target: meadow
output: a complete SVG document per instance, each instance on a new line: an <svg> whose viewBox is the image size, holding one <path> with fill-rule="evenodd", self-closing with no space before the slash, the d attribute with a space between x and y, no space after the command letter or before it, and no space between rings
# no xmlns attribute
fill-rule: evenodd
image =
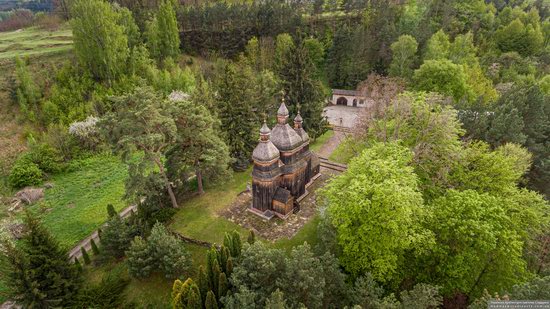
<svg viewBox="0 0 550 309"><path fill-rule="evenodd" d="M26 56L32 56L63 52L72 49L72 31L66 27L53 31L46 30L35 27L8 32L4 32L0 33L0 61L4 59L12 59L17 56L23 57Z"/></svg>

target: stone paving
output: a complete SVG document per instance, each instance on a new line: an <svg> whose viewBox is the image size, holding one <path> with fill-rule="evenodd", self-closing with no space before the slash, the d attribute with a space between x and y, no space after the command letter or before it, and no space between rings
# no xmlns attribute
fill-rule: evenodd
<svg viewBox="0 0 550 309"><path fill-rule="evenodd" d="M334 126L344 127L349 128L353 128L358 116L363 109L364 108L353 107L338 105L331 105L326 107L325 107L323 111L323 115L327 117L329 123Z"/></svg>

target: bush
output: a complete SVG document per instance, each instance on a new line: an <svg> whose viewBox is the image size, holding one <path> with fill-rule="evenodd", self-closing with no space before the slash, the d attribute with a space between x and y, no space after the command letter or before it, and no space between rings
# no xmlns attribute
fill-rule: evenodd
<svg viewBox="0 0 550 309"><path fill-rule="evenodd" d="M134 238L129 249L126 253L128 257L127 263L129 272L133 277L140 278L148 277L152 271L159 271L163 273L166 278L176 278L185 273L190 269L191 263L190 255L183 245L182 241L171 235L161 223L157 223L153 228L147 241L140 237Z"/></svg>
<svg viewBox="0 0 550 309"><path fill-rule="evenodd" d="M25 160L18 160L13 167L11 171L8 179L11 186L15 188L21 188L27 186L39 185L43 180L43 174L38 165L32 162Z"/></svg>
<svg viewBox="0 0 550 309"><path fill-rule="evenodd" d="M52 147L44 143L32 145L30 150L22 156L22 160L28 161L33 163L37 165L39 169L46 173L55 173L61 171L62 167L62 159L58 151Z"/></svg>

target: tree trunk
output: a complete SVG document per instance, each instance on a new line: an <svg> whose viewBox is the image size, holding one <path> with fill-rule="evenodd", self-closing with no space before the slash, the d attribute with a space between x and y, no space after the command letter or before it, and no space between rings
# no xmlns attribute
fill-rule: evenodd
<svg viewBox="0 0 550 309"><path fill-rule="evenodd" d="M164 179L166 188L170 197L172 203L172 207L175 208L179 208L176 198L174 194L169 180L165 172L164 167L162 163L159 159L155 159L155 162L159 168L159 170Z"/></svg>
<svg viewBox="0 0 550 309"><path fill-rule="evenodd" d="M198 194L200 195L204 194L203 183L202 176L202 172L200 168L200 163L198 162L196 162L195 167L195 172L197 180L198 188Z"/></svg>

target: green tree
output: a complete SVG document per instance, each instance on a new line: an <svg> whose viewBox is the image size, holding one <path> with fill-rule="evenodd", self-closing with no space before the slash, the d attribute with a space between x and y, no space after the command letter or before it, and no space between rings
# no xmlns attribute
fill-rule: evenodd
<svg viewBox="0 0 550 309"><path fill-rule="evenodd" d="M92 251L96 256L100 254L100 251L98 247L93 238L92 238L90 242L91 244Z"/></svg>
<svg viewBox="0 0 550 309"><path fill-rule="evenodd" d="M433 34L426 44L426 48L424 52L423 61L432 60L448 59L451 45L448 35L441 29Z"/></svg>
<svg viewBox="0 0 550 309"><path fill-rule="evenodd" d="M154 267L163 273L168 278L177 278L189 271L191 264L191 258L189 253L184 246L183 242L171 234L162 223L156 223L151 231L151 233L147 240L149 251L154 263Z"/></svg>
<svg viewBox="0 0 550 309"><path fill-rule="evenodd" d="M299 108L304 121L304 127L313 139L323 134L326 130L326 122L322 115L325 99L322 83L316 77L316 69L311 57L303 41L299 41L285 53L281 66L278 71L278 73L284 93L287 105L291 114L296 114Z"/></svg>
<svg viewBox="0 0 550 309"><path fill-rule="evenodd" d="M7 276L9 280L7 281L14 295L18 296L18 303L25 307L47 308L53 306L68 306L76 297L81 283L77 267L69 262L69 258L66 252L40 222L36 217L27 211L24 218L25 226L25 232L20 249L8 242L2 243L9 265Z"/></svg>
<svg viewBox="0 0 550 309"><path fill-rule="evenodd" d="M288 33L285 33L277 35L275 45L275 55L274 53L275 61L275 67L276 71L281 70L284 66L288 55L295 46L293 38Z"/></svg>
<svg viewBox="0 0 550 309"><path fill-rule="evenodd" d="M399 142L414 152L413 165L420 182L420 186L425 197L438 196L449 184L449 171L462 157L462 144L459 138L463 133L460 122L457 118L457 110L445 105L441 97L419 93L410 93L406 92L394 99L372 122L368 123L368 130L365 142L372 140L383 142L391 141Z"/></svg>
<svg viewBox="0 0 550 309"><path fill-rule="evenodd" d="M443 300L439 293L439 287L432 286L424 283L416 284L413 289L409 291L401 291L400 296L403 309L410 308L437 308L442 305Z"/></svg>
<svg viewBox="0 0 550 309"><path fill-rule="evenodd" d="M416 89L422 91L435 92L452 97L457 103L469 95L470 91L467 81L467 77L462 66L455 64L448 60L443 59L441 60L428 60L424 62L419 69L415 70L413 79Z"/></svg>
<svg viewBox="0 0 550 309"><path fill-rule="evenodd" d="M246 299L249 292L253 292L256 296L252 298L257 306L263 306L269 296L278 288L277 283L281 275L285 273L285 257L281 250L267 248L260 242L256 242L252 245L245 245L241 259L238 265L236 265L231 276L231 281L237 293L230 296L233 300L228 300L228 302L238 302L241 297Z"/></svg>
<svg viewBox="0 0 550 309"><path fill-rule="evenodd" d="M129 246L132 239L132 232L126 222L117 215L112 217L108 220L106 225L102 232L101 239L101 243L103 251L106 255L111 257L118 258L122 257Z"/></svg>
<svg viewBox="0 0 550 309"><path fill-rule="evenodd" d="M291 251L290 255L286 260L286 271L283 276L281 284L284 291L286 299L289 303L289 306L293 308L298 307L302 304L308 308L320 308L323 302L323 292L325 289L325 279L322 266L320 262L313 254L308 244L304 244L296 247Z"/></svg>
<svg viewBox="0 0 550 309"><path fill-rule="evenodd" d="M389 71L390 75L395 76L402 77L407 79L411 78L413 73L412 68L415 62L416 55L418 44L415 39L415 38L409 35L403 35L398 38L398 40L391 45L392 55L392 61L390 65Z"/></svg>
<svg viewBox="0 0 550 309"><path fill-rule="evenodd" d="M33 121L37 120L36 115L39 102L41 95L40 89L33 78L33 77L28 69L26 62L19 57L15 57L15 62L16 86L15 91L17 102L22 113L28 120Z"/></svg>
<svg viewBox="0 0 550 309"><path fill-rule="evenodd" d="M500 198L470 190L462 191L449 190L445 195L433 201L428 207L431 215L426 222L427 227L437 235L437 242L426 261L421 259L419 263L425 267L420 270L417 278L421 281L426 280L431 283L441 285L443 295L451 295L457 292L461 292L471 296L480 295L484 287L493 290L508 288L526 277L526 265L522 257L522 243L518 234L506 212L507 202ZM430 267L437 260L438 268Z"/></svg>
<svg viewBox="0 0 550 309"><path fill-rule="evenodd" d="M257 142L255 133L256 125L256 116L253 112L254 100L254 96L253 73L250 67L244 66L238 66L232 63L226 63L222 65L221 71L215 83L215 92L217 93L218 109L218 113L221 123L220 129L224 132L224 138L229 149L230 155L234 159L233 168L236 170L244 170L250 164L251 153Z"/></svg>
<svg viewBox="0 0 550 309"><path fill-rule="evenodd" d="M518 84L503 94L497 102L494 112L488 116L489 123L486 135L482 137L495 147L512 142L523 146L533 154L533 165L528 174L528 186L548 196L550 195L550 189L547 185L550 180L550 145L549 141L550 131L550 97L544 95L538 85L531 81Z"/></svg>
<svg viewBox="0 0 550 309"><path fill-rule="evenodd" d="M91 263L90 257L89 257L88 253L84 247L81 247L81 250L80 250L85 264L88 265Z"/></svg>
<svg viewBox="0 0 550 309"><path fill-rule="evenodd" d="M343 267L354 275L370 271L374 278L382 282L390 282L396 280L398 267L405 251L414 247L417 240L422 238L418 231L419 222L417 218L422 215L422 197L418 187L418 181L410 164L412 153L407 149L394 143L375 143L372 147L364 151L350 162L347 171L337 177L324 188L323 195L327 198L330 217L338 233L338 240L343 252L340 260Z"/></svg>
<svg viewBox="0 0 550 309"><path fill-rule="evenodd" d="M153 270L153 267L155 262L153 257L151 254L150 246L148 244L145 240L138 236L133 239L129 248L126 252L127 259L127 263L128 271L131 276L135 278L147 278Z"/></svg>
<svg viewBox="0 0 550 309"><path fill-rule="evenodd" d="M208 291L205 303L205 308L208 309L218 309L218 306L217 302L216 297L212 291Z"/></svg>
<svg viewBox="0 0 550 309"><path fill-rule="evenodd" d="M173 117L174 109L174 103L170 101L163 101L152 89L139 87L130 93L113 98L116 105L116 110L106 115L99 124L105 138L112 146L113 150L122 154L124 159L129 165L130 179L143 177L146 171L153 167L157 168L160 176L169 195L173 208L177 208L178 204L169 179L163 163L163 155L176 140L177 134L177 127ZM137 151L141 151L145 154L136 163L132 156ZM137 195L132 197L139 199Z"/></svg>
<svg viewBox="0 0 550 309"><path fill-rule="evenodd" d="M186 174L191 171L195 174L197 181L199 194L204 194L203 183L203 177L210 181L220 180L229 176L228 170L231 160L228 147L220 137L219 130L219 121L212 116L204 105L200 102L184 100L176 103L178 112L175 119L177 130L177 144L168 156L168 160L175 161L178 167L176 172Z"/></svg>
<svg viewBox="0 0 550 309"><path fill-rule="evenodd" d="M111 83L119 78L124 72L129 54L128 43L128 39L125 34L125 28L118 24L119 19L119 15L110 4L102 0L75 0L71 7L71 14L72 18L71 22L75 52L80 63L84 67L91 73L94 78Z"/></svg>
<svg viewBox="0 0 550 309"><path fill-rule="evenodd" d="M530 24L525 25L521 20L517 19L508 24L508 25L497 30L495 34L495 40L498 47L501 51L506 52L515 51L524 56L528 56L533 55L539 52L544 41L543 35L539 25L534 26Z"/></svg>
<svg viewBox="0 0 550 309"><path fill-rule="evenodd" d="M148 46L151 56L159 61L162 61L170 57L175 59L179 54L179 49L180 43L179 32L173 1L163 0L160 5L157 13L154 19L148 23L146 34Z"/></svg>
<svg viewBox="0 0 550 309"><path fill-rule="evenodd" d="M273 292L269 298L266 301L265 309L285 309L289 308L284 297L284 293L277 289L277 290Z"/></svg>
<svg viewBox="0 0 550 309"><path fill-rule="evenodd" d="M203 308L201 301L201 297L200 292L197 286L191 278L188 278L183 284L179 279L174 282L171 295L173 308L199 309Z"/></svg>

